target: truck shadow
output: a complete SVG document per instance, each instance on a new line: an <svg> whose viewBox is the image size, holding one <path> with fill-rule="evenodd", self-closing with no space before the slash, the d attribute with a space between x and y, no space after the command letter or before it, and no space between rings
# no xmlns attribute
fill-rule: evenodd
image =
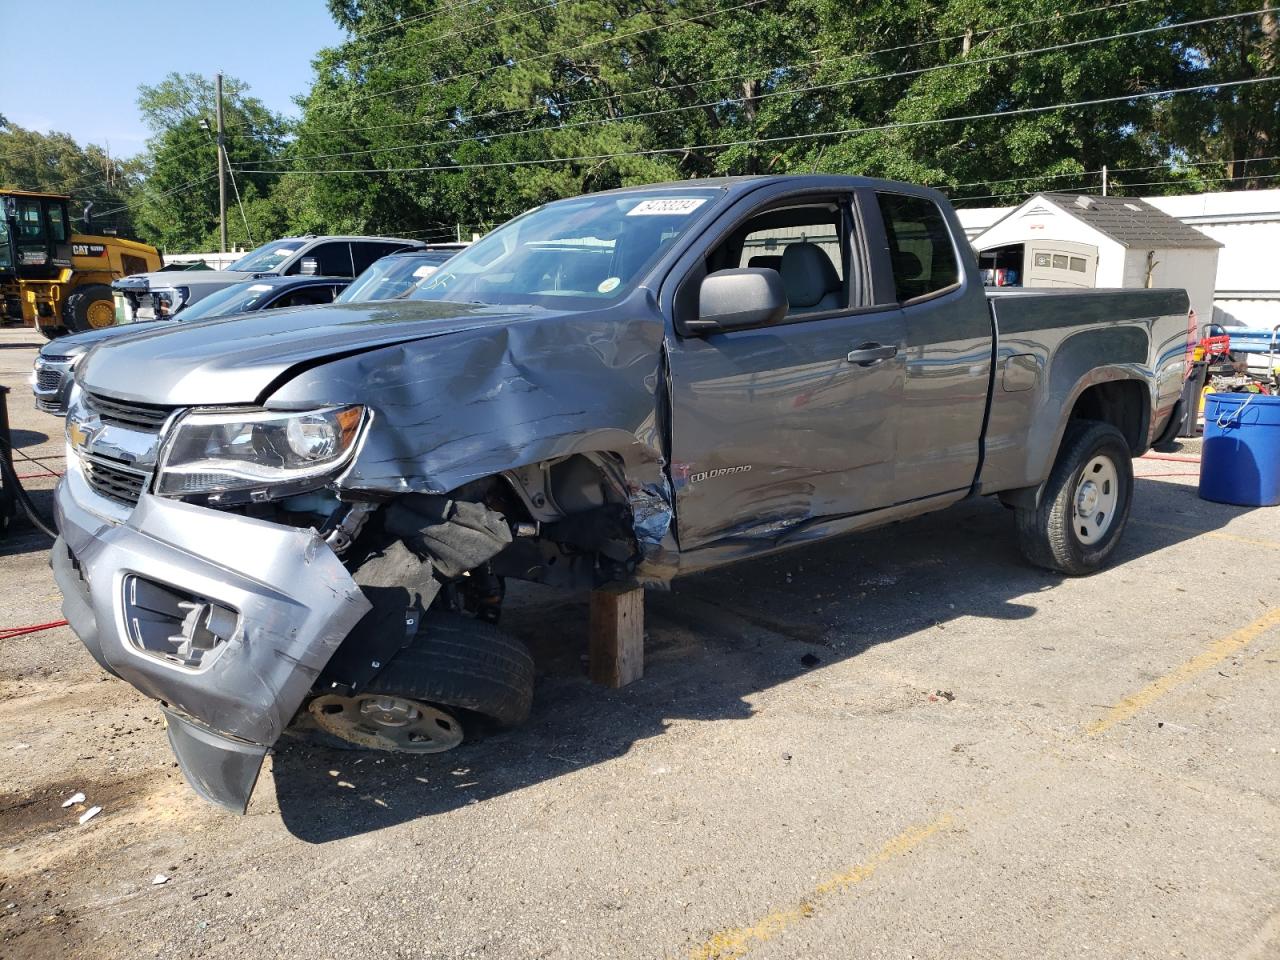
<svg viewBox="0 0 1280 960"><path fill-rule="evenodd" d="M1028 566L1019 555L1010 512L988 499L883 529L679 580L671 592L647 594L646 674L642 680L617 692L594 686L585 677L587 598L520 585L512 590L504 616L505 627L529 642L540 667L533 715L524 727L486 736L448 753L413 757L327 749L287 738L278 744L273 763L276 798L285 827L304 842L323 843L458 809L624 756L641 741L668 734L670 724L691 721L751 722L753 695L924 629L934 629L937 643L947 643L946 624L960 616L1022 621L1038 614L1038 593L1053 590L1062 577ZM1132 520L1113 563L1118 566L1216 530L1247 510L1200 501L1193 486L1139 479Z"/></svg>

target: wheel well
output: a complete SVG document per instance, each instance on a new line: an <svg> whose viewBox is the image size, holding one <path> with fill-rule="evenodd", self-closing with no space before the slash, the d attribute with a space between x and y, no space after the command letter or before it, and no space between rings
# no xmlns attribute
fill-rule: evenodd
<svg viewBox="0 0 1280 960"><path fill-rule="evenodd" d="M1149 399L1147 391L1143 384L1134 380L1116 380L1088 387L1077 399L1070 413L1070 419L1085 419L1109 423L1121 431L1135 456L1146 450L1149 415Z"/></svg>

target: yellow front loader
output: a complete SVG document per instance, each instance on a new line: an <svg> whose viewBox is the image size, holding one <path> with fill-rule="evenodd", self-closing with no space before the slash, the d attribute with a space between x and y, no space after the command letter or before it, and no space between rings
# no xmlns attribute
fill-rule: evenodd
<svg viewBox="0 0 1280 960"><path fill-rule="evenodd" d="M124 276L159 270L162 264L158 250L148 245L116 237L72 234L68 213L69 197L65 195L0 188L0 308L4 322L20 322L37 328L47 337L110 326L116 323L111 281Z"/></svg>

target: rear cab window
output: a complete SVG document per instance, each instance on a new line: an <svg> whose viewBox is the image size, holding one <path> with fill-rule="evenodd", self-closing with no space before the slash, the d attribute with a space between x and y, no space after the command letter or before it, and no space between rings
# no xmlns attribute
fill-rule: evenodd
<svg viewBox="0 0 1280 960"><path fill-rule="evenodd" d="M950 231L942 212L934 202L926 198L878 191L876 197L883 221L890 254L896 298L901 304L936 295L957 287L960 281L960 269Z"/></svg>

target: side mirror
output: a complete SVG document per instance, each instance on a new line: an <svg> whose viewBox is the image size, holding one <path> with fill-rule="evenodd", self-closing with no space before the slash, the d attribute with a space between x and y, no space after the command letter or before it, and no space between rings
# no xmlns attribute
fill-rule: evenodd
<svg viewBox="0 0 1280 960"><path fill-rule="evenodd" d="M770 325L779 322L787 313L788 303L781 277L776 270L765 268L742 268L718 271L705 277L702 281L699 293L699 310L697 319L686 324L690 332L696 334Z"/></svg>
<svg viewBox="0 0 1280 960"><path fill-rule="evenodd" d="M319 271L319 266L317 258L306 257L301 260L299 271L301 275L312 276L318 275Z"/></svg>

